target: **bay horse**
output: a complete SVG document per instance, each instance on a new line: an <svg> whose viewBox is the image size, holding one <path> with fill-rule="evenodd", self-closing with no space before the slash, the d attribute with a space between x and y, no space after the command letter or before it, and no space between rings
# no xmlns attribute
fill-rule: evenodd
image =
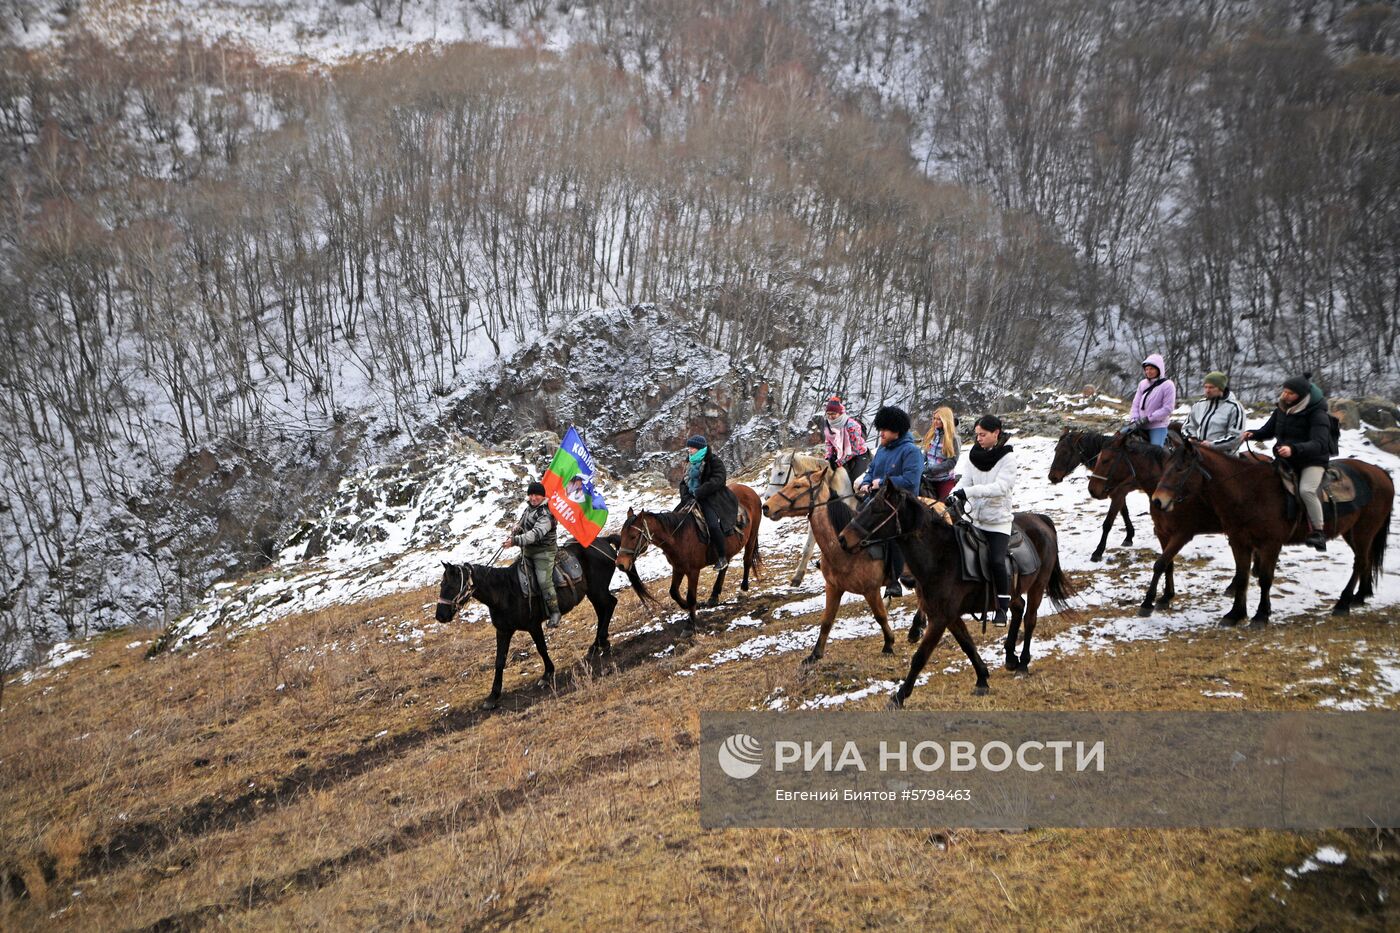
<svg viewBox="0 0 1400 933"><path fill-rule="evenodd" d="M1057 442L1047 479L1053 484L1059 484L1078 467L1084 466L1093 471L1095 462L1103 449L1116 436L1066 428ZM1104 493L1096 493L1091 482L1090 495L1097 499L1110 498L1110 507L1103 523L1100 541L1090 557L1091 562L1102 561L1108 537L1116 517L1121 516L1125 531L1121 547L1131 547L1135 533L1126 504L1127 495L1139 487L1124 484ZM1140 490L1150 495L1151 489Z"/></svg>
<svg viewBox="0 0 1400 933"><path fill-rule="evenodd" d="M912 656L909 673L890 699L892 706L901 708L945 630L949 629L975 669L977 677L974 695L988 694L988 672L961 616L988 610L994 602L986 582L962 580L959 547L951 519L941 505L930 507L891 484L883 484L837 537L844 549L853 551L877 542L899 538L904 541L904 557L916 580L916 594L929 627ZM1042 599L1048 594L1057 611L1065 612L1076 591L1060 566L1056 528L1050 517L1035 513L1015 513L1014 523L1032 541L1041 561L1036 574L1016 578L1008 630L1004 645L1006 670L1028 672L1031 658L1030 646ZM1018 632L1024 621L1024 642L1019 658L1015 651Z"/></svg>
<svg viewBox="0 0 1400 933"><path fill-rule="evenodd" d="M439 623L449 623L461 607L474 598L487 607L496 633L495 671L491 692L482 709L496 710L501 694L503 673L511 639L517 631L528 631L546 667L540 683L551 683L555 669L547 650L543 626L547 613L543 599L526 595L520 588L517 566L499 567L467 563L457 564L444 562L435 617ZM598 657L611 652L608 629L618 599L609 591L614 572L619 536L598 537L587 549L575 541L559 549L573 551L579 558L584 575L584 593L580 595L566 585L556 588L561 615L567 613L586 598L594 607L597 618L596 638L586 653L588 657ZM626 572L632 589L645 601L652 600L634 569Z"/></svg>
<svg viewBox="0 0 1400 933"><path fill-rule="evenodd" d="M1174 582L1174 561L1177 554L1197 535L1223 533L1224 529L1214 509L1198 498L1170 512L1153 506L1151 516L1161 552L1153 565L1153 576L1137 612L1138 617L1150 617L1155 609L1168 609L1176 593ZM1112 438L1100 449L1089 484L1089 492L1098 499L1111 495L1116 488L1141 491L1150 496L1154 493L1163 474L1168 454L1167 449L1153 445L1133 433L1122 433ZM1245 580L1250 570L1253 556L1251 550L1230 544L1235 560L1235 574L1225 593L1229 597L1246 585ZM1172 443L1186 442L1178 432L1172 432ZM1162 596L1158 597L1158 585L1165 580Z"/></svg>
<svg viewBox="0 0 1400 933"><path fill-rule="evenodd" d="M840 546L837 536L855 515L849 503L856 502L848 474L844 469L832 470L830 463L823 458L791 452L780 453L770 474L770 484L784 477L783 485L766 497L762 509L765 516L776 519L805 515L809 520L809 538L814 538L821 550L820 570L825 582L825 606L817 642L804 664L813 664L823 657L830 632L844 593L853 592L864 596L884 635L883 653L893 654L894 638L882 592L886 574L885 561L869 556L865 550L849 553Z"/></svg>
<svg viewBox="0 0 1400 933"><path fill-rule="evenodd" d="M1309 530L1300 502L1292 520L1287 515L1288 494L1271 463L1228 456L1197 442L1184 442L1168 457L1165 471L1153 495L1154 504L1165 511L1174 510L1197 498L1205 502L1217 515L1232 545L1250 549L1255 556L1261 598L1250 627L1265 625L1271 614L1270 590L1281 548L1286 544L1301 544ZM1355 458L1331 461L1350 473L1356 485L1369 487L1370 499L1352 511L1331 517L1324 530L1328 538L1342 537L1354 553L1352 573L1331 614L1346 615L1353 604L1364 603L1373 593L1382 571L1394 498L1394 482L1385 470ZM1224 625L1235 625L1247 615L1247 577L1235 593L1233 605L1221 621Z"/></svg>
<svg viewBox="0 0 1400 933"><path fill-rule="evenodd" d="M672 568L670 595L676 603L688 612L687 632L695 628L696 593L700 571L710 563L707 543L700 538L698 523L704 521L689 512L636 512L630 508L620 534L617 567L630 574L635 573L635 559L653 543L663 552ZM738 498L739 506L749 517L745 528L726 535L724 543L725 566L718 571L707 605L711 607L718 605L730 558L743 551L743 577L739 589L747 592L751 573L761 573L761 559L758 553L758 536L762 514L759 499L754 490L742 483L730 483L727 488ZM687 580L687 593L683 600L679 588L682 579Z"/></svg>

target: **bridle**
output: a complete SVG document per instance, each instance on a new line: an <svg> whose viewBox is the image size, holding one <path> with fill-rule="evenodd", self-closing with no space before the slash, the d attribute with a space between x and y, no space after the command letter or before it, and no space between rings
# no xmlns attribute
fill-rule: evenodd
<svg viewBox="0 0 1400 933"><path fill-rule="evenodd" d="M809 518L817 508L830 507L834 502L857 499L854 493L839 495L833 492L831 497L826 503L816 503L815 497L818 484L811 479L824 471L830 472L832 468L828 465L819 466L796 477L791 477L791 461L786 468L789 479L785 480L780 488L766 497L765 502L781 496L788 504L784 511L806 514ZM790 496L783 490L797 479L808 479L808 487L796 498ZM811 503L803 507L798 504L804 501ZM770 485L777 482L770 478Z"/></svg>
<svg viewBox="0 0 1400 933"><path fill-rule="evenodd" d="M867 548L872 545L891 541L902 536L904 532L899 517L899 508L887 500L886 504L890 505L891 513L873 527L866 531L860 523L859 515L853 518L847 527L861 533L862 537L857 542L854 549L858 550ZM871 536L892 521L894 522L894 533L877 539Z"/></svg>
<svg viewBox="0 0 1400 933"><path fill-rule="evenodd" d="M630 556L635 560L647 547L653 543L653 537L650 523L645 520L649 514L644 512L637 515L634 520L639 524L641 529L637 548L618 547L618 556ZM627 526L623 526L625 532Z"/></svg>
<svg viewBox="0 0 1400 933"><path fill-rule="evenodd" d="M438 596L437 605L450 605L455 610L459 610L474 595L475 580L469 564L455 565L459 573L460 583L456 595L450 600Z"/></svg>
<svg viewBox="0 0 1400 933"><path fill-rule="evenodd" d="M1209 481L1213 478L1211 473L1200 460L1199 455L1189 456L1189 466L1182 470L1182 477L1180 481L1169 485L1165 480L1166 472L1164 471L1163 480L1158 483L1158 488L1170 494L1173 502L1184 501L1188 496L1183 493L1186 483L1193 472L1199 472L1205 481ZM1188 458L1187 448L1183 448L1180 457ZM1169 470L1175 464L1167 466Z"/></svg>

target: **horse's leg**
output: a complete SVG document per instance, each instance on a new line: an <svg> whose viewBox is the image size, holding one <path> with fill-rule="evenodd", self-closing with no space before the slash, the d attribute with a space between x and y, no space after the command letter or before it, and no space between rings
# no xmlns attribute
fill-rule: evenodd
<svg viewBox="0 0 1400 933"><path fill-rule="evenodd" d="M824 655L829 633L840 605L841 597L844 591L827 580L825 591L825 605L817 641L812 651L804 660L805 665L813 664L821 659ZM871 603L872 607L878 600ZM868 602L871 597L867 596Z"/></svg>
<svg viewBox="0 0 1400 933"><path fill-rule="evenodd" d="M1138 617L1151 617L1156 603L1157 587L1163 576L1170 572L1175 557L1191 538L1177 535L1161 543L1162 551L1153 565L1153 576L1147 591L1137 613Z"/></svg>
<svg viewBox="0 0 1400 933"><path fill-rule="evenodd" d="M1110 532L1115 518L1119 511L1122 501L1116 496L1111 501L1108 511L1103 523L1100 541L1090 557L1091 561L1099 562L1103 559L1107 541Z"/></svg>
<svg viewBox="0 0 1400 933"><path fill-rule="evenodd" d="M1046 584L1040 582L1027 593L1025 611L1025 629L1023 645L1019 661L1019 672L1028 674L1031 658L1031 645L1033 633L1038 619L1038 611L1043 599Z"/></svg>
<svg viewBox="0 0 1400 933"><path fill-rule="evenodd" d="M808 535L798 563L796 571L790 582L791 586L796 587L800 585L804 577L815 543L815 534L809 523Z"/></svg>
<svg viewBox="0 0 1400 933"><path fill-rule="evenodd" d="M720 599L719 599L728 567L727 565L717 572L712 591L707 601L706 605L710 607L718 606Z"/></svg>
<svg viewBox="0 0 1400 933"><path fill-rule="evenodd" d="M909 673L892 696L889 705L895 708L901 708L911 693L917 678L925 666L930 655L937 645L947 627L947 621L939 620L931 623L926 633L916 649L911 659Z"/></svg>
<svg viewBox="0 0 1400 933"><path fill-rule="evenodd" d="M500 628L496 628L496 653L494 677L491 693L481 707L486 710L493 710L497 708L502 689L503 676L509 645L513 632Z"/></svg>
<svg viewBox="0 0 1400 933"><path fill-rule="evenodd" d="M1011 607L1011 618L1004 644L1005 656L1005 670L1014 671L1018 669L1018 665L1016 653L1016 643L1026 608L1024 600L1015 599Z"/></svg>
<svg viewBox="0 0 1400 933"><path fill-rule="evenodd" d="M866 598L878 623L881 628L884 638L882 653L887 654L893 654L894 635L890 626L888 610L878 587L876 589L866 594Z"/></svg>
<svg viewBox="0 0 1400 933"><path fill-rule="evenodd" d="M1280 545L1273 545L1266 549L1261 549L1259 558L1260 562L1259 573L1260 599L1255 615L1251 618L1250 627L1262 626L1268 623L1271 612L1270 590L1272 585L1280 549Z"/></svg>
<svg viewBox="0 0 1400 933"><path fill-rule="evenodd" d="M1248 585L1248 576L1251 568L1253 553L1251 549L1232 543L1230 545L1235 561L1235 571L1230 583L1223 594L1233 598L1238 591Z"/></svg>
<svg viewBox="0 0 1400 933"><path fill-rule="evenodd" d="M697 622L696 618L697 592L699 570L698 568L687 575L687 594L685 606L688 612L688 619L687 630L692 631L696 628Z"/></svg>
<svg viewBox="0 0 1400 933"><path fill-rule="evenodd" d="M554 665L548 654L543 627L537 624L529 632L544 663L544 671L540 682L552 684L555 671Z"/></svg>
<svg viewBox="0 0 1400 933"><path fill-rule="evenodd" d="M750 531L743 548L743 575L740 587L741 591L748 591L750 584L750 575L754 568L758 542L756 527ZM756 526L757 519L753 519Z"/></svg>
<svg viewBox="0 0 1400 933"><path fill-rule="evenodd" d="M958 615L948 626L957 642L964 651L975 670L977 675L977 680L973 695L985 695L989 692L988 679L989 673L988 669L981 659L976 646L962 618Z"/></svg>
<svg viewBox="0 0 1400 933"><path fill-rule="evenodd" d="M1232 605L1220 622L1221 626L1235 626L1247 616L1247 599L1251 568L1262 580L1262 561L1252 548L1234 544L1233 540L1230 545L1236 556L1237 568L1232 584L1234 590ZM1240 555L1242 551L1250 556L1243 564L1243 571L1241 571Z"/></svg>
<svg viewBox="0 0 1400 933"><path fill-rule="evenodd" d="M1154 603L1154 608L1159 609L1168 609L1175 595L1174 576L1174 559L1167 566L1165 573L1165 581L1163 593Z"/></svg>
<svg viewBox="0 0 1400 933"><path fill-rule="evenodd" d="M1118 501L1118 510L1125 528L1125 535L1121 545L1125 547L1131 546L1134 540L1135 529L1131 521L1126 501L1128 493L1125 492Z"/></svg>
<svg viewBox="0 0 1400 933"><path fill-rule="evenodd" d="M1362 547L1358 541L1357 529L1354 525L1343 537L1351 548L1354 556L1352 573L1341 595L1331 611L1332 616L1349 615L1351 605L1355 602L1355 590L1359 579L1364 579L1366 572L1364 555L1368 549Z"/></svg>
<svg viewBox="0 0 1400 933"><path fill-rule="evenodd" d="M590 600L594 606L597 617L597 629L595 637L595 641L588 651L588 656L599 656L609 653L610 649L609 632L610 621L619 600L609 592L606 591L596 596L590 595Z"/></svg>
<svg viewBox="0 0 1400 933"><path fill-rule="evenodd" d="M916 610L915 614L911 622L911 626L908 633L908 641L911 643L917 643L924 631L926 626L926 621L922 608Z"/></svg>
<svg viewBox="0 0 1400 933"><path fill-rule="evenodd" d="M683 609L687 608L687 604L681 595L679 586L684 574L678 569L673 569L673 571L670 588L670 594L676 604Z"/></svg>

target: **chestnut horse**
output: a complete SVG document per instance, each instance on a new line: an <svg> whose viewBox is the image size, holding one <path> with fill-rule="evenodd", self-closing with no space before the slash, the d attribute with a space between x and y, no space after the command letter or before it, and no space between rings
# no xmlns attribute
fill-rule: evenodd
<svg viewBox="0 0 1400 933"><path fill-rule="evenodd" d="M870 557L864 550L849 554L838 543L837 536L853 517L855 511L847 504L856 502L846 470L833 470L826 459L797 453L781 453L775 463L771 475L773 481L786 476L783 485L765 498L763 515L776 519L798 516L808 516L811 534L820 548L822 556L820 568L825 584L825 607L817 642L803 664L812 664L823 657L830 632L844 592L855 592L865 598L884 635L883 653L892 654L894 638L882 592L886 574L884 561Z"/></svg>
<svg viewBox="0 0 1400 933"><path fill-rule="evenodd" d="M1051 466L1047 477L1052 484L1059 484L1080 465L1093 469L1095 462L1106 445L1115 439L1115 435L1107 435L1066 428L1062 433L1055 447ZM1116 486L1105 492L1096 492L1091 482L1090 495L1097 499L1110 498L1110 506L1102 527L1102 535L1096 548L1090 556L1090 561L1102 561L1108 537L1116 517L1120 515L1126 532L1121 546L1128 547L1133 543L1135 532L1126 504L1126 497L1131 491L1139 490L1149 495L1152 489L1126 484Z"/></svg>
<svg viewBox="0 0 1400 933"><path fill-rule="evenodd" d="M1309 529L1301 503L1297 503L1294 518L1287 517L1288 494L1271 463L1232 457L1195 442L1177 444L1153 495L1154 505L1164 510L1176 509L1197 498L1205 502L1217 515L1232 545L1254 552L1261 596L1250 626L1264 625L1271 614L1270 590L1280 550L1286 544L1301 544ZM1350 512L1330 516L1325 529L1328 538L1342 537L1353 551L1353 571L1331 614L1342 615L1372 595L1381 574L1394 499L1394 484L1387 471L1356 458L1332 461L1349 473L1360 493L1369 493L1369 499ZM1247 576L1234 594L1234 603L1220 623L1234 625L1247 615ZM1324 516L1330 511L1324 503Z"/></svg>
<svg viewBox="0 0 1400 933"><path fill-rule="evenodd" d="M1153 575L1137 614L1141 617L1150 617L1155 609L1168 609L1176 592L1174 582L1174 558L1197 535L1223 533L1224 529L1212 508L1202 500L1196 499L1168 512L1154 506L1151 515L1161 553L1153 565ZM1104 445L1096 461L1089 485L1090 494L1098 498L1114 495L1113 490L1132 489L1153 495L1162 476L1168 454L1167 449L1150 444L1133 434L1124 432ZM1252 554L1249 549L1230 544L1235 560L1235 575L1224 593L1229 597L1243 587L1251 566ZM1185 442L1180 433L1174 432L1170 435L1174 444ZM1165 584L1161 598L1157 596L1158 585L1164 578Z"/></svg>
<svg viewBox="0 0 1400 933"><path fill-rule="evenodd" d="M961 557L955 531L942 507L931 508L891 484L885 484L865 500L863 508L838 536L842 547L850 551L895 538L903 539L905 559L915 578L920 608L929 624L913 656L908 675L891 698L891 706L900 707L909 696L918 677L945 630L949 629L977 672L976 696L988 693L988 672L961 616L990 609L987 583L963 580L960 568ZM1066 612L1075 590L1059 564L1056 529L1050 517L1034 513L1016 513L1014 522L1035 546L1041 562L1036 574L1017 577L1013 594L1011 619L1004 645L1006 670L1029 672L1030 646L1041 602L1047 593L1058 611ZM1024 643L1019 659L1015 651L1017 634L1024 620Z"/></svg>
<svg viewBox="0 0 1400 933"><path fill-rule="evenodd" d="M696 593L700 571L711 562L707 558L708 546L699 536L698 523L704 521L689 512L636 512L629 508L626 520L621 530L617 561L617 568L630 573L638 556L654 543L665 555L672 568L670 594L677 604L688 611L687 631L695 628ZM727 571L727 560L743 551L743 578L739 589L748 591L750 573L759 574L762 566L758 550L759 528L762 516L759 498L752 488L740 483L730 483L727 488L738 498L739 506L749 517L746 527L726 536L724 543L726 566L718 571L707 605L717 606ZM682 600L679 587L681 579L687 580L687 596Z"/></svg>

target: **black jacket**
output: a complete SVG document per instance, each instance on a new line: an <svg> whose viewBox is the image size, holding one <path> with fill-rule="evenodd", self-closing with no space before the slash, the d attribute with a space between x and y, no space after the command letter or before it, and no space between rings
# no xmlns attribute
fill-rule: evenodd
<svg viewBox="0 0 1400 933"><path fill-rule="evenodd" d="M682 507L692 498L698 499L702 510L715 515L724 529L732 529L737 519L738 507L737 497L727 488L727 470L722 460L709 449L702 463L697 491L692 495L686 477L682 477L679 485Z"/></svg>
<svg viewBox="0 0 1400 933"><path fill-rule="evenodd" d="M1299 413L1292 414L1280 408L1276 408L1264 426L1252 432L1253 439L1258 440L1276 439L1276 446L1291 446L1293 455L1286 460L1296 473L1309 466L1328 466L1331 450L1331 425L1325 400L1315 400Z"/></svg>

